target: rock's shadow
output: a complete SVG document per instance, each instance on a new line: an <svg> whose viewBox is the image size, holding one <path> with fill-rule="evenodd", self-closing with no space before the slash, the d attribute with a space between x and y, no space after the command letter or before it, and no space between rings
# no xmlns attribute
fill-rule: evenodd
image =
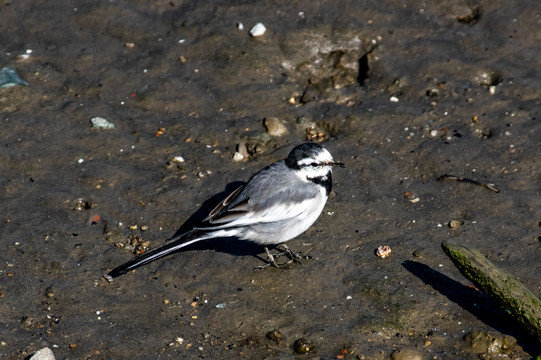
<svg viewBox="0 0 541 360"><path fill-rule="evenodd" d="M502 333L514 336L517 340L518 344L524 348L527 352L535 354L541 352L541 345L531 336L525 333L516 320L510 315L499 307L487 296L473 287L464 285L439 272L424 264L414 261L407 260L402 263L406 269L449 299L478 318L482 322Z"/></svg>

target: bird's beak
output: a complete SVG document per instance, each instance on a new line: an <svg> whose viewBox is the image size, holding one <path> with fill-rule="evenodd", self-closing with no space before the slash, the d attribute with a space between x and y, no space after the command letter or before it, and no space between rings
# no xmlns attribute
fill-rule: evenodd
<svg viewBox="0 0 541 360"><path fill-rule="evenodd" d="M337 161L334 161L333 159L333 161L328 164L328 165L332 166L345 167L345 164L341 162Z"/></svg>

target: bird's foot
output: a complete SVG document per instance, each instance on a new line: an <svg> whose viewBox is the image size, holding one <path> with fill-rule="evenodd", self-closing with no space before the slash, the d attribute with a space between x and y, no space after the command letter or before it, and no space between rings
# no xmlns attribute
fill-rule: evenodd
<svg viewBox="0 0 541 360"><path fill-rule="evenodd" d="M294 252L291 250L284 244L280 244L279 247L280 253L271 254L267 247L264 248L267 254L268 259L268 263L264 265L254 268L254 270L261 270L271 266L282 269L293 262L301 264L301 259L312 259L312 257L307 254L302 256L300 252ZM286 255L289 259L288 261L280 265L276 261L281 255Z"/></svg>
<svg viewBox="0 0 541 360"><path fill-rule="evenodd" d="M291 260L286 263L296 262L295 263L301 264L301 259L312 259L312 257L308 255L311 250L305 255L301 255L301 253L299 252L294 252L290 250L288 246L284 244L281 244L284 250L283 250L282 254L284 254Z"/></svg>
<svg viewBox="0 0 541 360"><path fill-rule="evenodd" d="M253 269L256 270L262 270L270 266L273 266L277 268L281 268L276 261L275 258L277 258L283 254L279 253L278 253L274 255L270 253L270 252L267 247L264 247L265 250L267 254L268 260L268 262L264 265L258 266Z"/></svg>

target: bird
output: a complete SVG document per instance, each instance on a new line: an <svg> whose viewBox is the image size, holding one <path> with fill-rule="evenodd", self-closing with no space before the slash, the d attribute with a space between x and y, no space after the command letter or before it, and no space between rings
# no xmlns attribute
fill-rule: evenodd
<svg viewBox="0 0 541 360"><path fill-rule="evenodd" d="M332 170L334 166L344 167L343 162L335 161L329 151L318 143L303 143L293 148L286 158L269 165L253 175L247 183L237 188L222 201L198 224L191 230L173 237L164 243L117 267L104 276L109 281L134 269L158 259L196 242L216 238L234 238L263 245L272 265L280 268L268 250L268 246L276 246L294 238L306 231L317 219L322 212L332 188ZM293 254L286 245L287 253Z"/></svg>

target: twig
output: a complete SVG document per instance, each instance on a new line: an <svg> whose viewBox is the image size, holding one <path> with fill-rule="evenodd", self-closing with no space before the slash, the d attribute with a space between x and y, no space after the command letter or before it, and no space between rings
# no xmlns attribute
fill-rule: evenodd
<svg viewBox="0 0 541 360"><path fill-rule="evenodd" d="M481 182L472 179L445 174L440 176L437 180L439 181L448 180L455 180L461 182L465 182L470 183L484 187L494 192L499 193L500 191L499 189L494 186L494 184Z"/></svg>

